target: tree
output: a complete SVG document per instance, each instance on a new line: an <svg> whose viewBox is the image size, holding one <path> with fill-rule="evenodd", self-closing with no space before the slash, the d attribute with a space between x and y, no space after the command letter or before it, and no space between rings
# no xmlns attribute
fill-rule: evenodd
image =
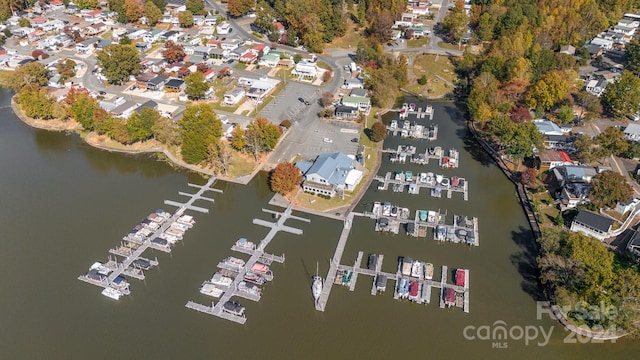
<svg viewBox="0 0 640 360"><path fill-rule="evenodd" d="M528 109L527 109L523 107L516 107L510 111L510 116L511 120L517 123L522 123L526 122L531 121L532 117L531 114Z"/></svg>
<svg viewBox="0 0 640 360"><path fill-rule="evenodd" d="M186 55L184 51L184 47L182 45L174 43L171 39L165 43L162 53L163 58L169 62L169 63L173 63L181 61L185 58Z"/></svg>
<svg viewBox="0 0 640 360"><path fill-rule="evenodd" d="M278 126L270 122L265 117L258 117L249 123L246 130L246 141L247 147L251 152L256 160L258 159L260 153L270 151L274 149L281 134Z"/></svg>
<svg viewBox="0 0 640 360"><path fill-rule="evenodd" d="M204 63L199 63L196 67L196 71L197 71L204 74L206 72L209 70L209 66L206 63L202 62Z"/></svg>
<svg viewBox="0 0 640 360"><path fill-rule="evenodd" d="M598 174L591 180L591 189L589 195L591 202L599 208L609 207L610 208L615 207L616 203L626 201L632 196L633 192L631 185L627 182L625 177L616 172L610 171L605 171Z"/></svg>
<svg viewBox="0 0 640 360"><path fill-rule="evenodd" d="M202 15L205 13L204 10L204 4L203 0L186 0L186 10L190 11L193 14L198 15Z"/></svg>
<svg viewBox="0 0 640 360"><path fill-rule="evenodd" d="M597 135L594 140L598 144L600 148L600 152L599 154L603 157L607 157L613 155L619 155L624 154L627 150L629 145L625 138L625 134L620 128L614 127L607 127L605 131Z"/></svg>
<svg viewBox="0 0 640 360"><path fill-rule="evenodd" d="M200 164L209 158L209 150L211 145L217 144L222 134L222 124L211 104L198 104L196 105L187 105L182 118L179 122L182 132L182 137L181 154L184 161L190 164Z"/></svg>
<svg viewBox="0 0 640 360"><path fill-rule="evenodd" d="M192 27L194 24L193 14L189 11L188 10L186 11L180 12L178 16L178 21L181 27L188 28Z"/></svg>
<svg viewBox="0 0 640 360"><path fill-rule="evenodd" d="M162 18L162 11L151 1L147 1L144 7L144 12L145 16L147 19L147 24L150 26L155 26Z"/></svg>
<svg viewBox="0 0 640 360"><path fill-rule="evenodd" d="M179 146L181 143L181 135L180 130L175 121L171 119L164 117L159 117L156 122L152 127L153 137L160 142L169 146Z"/></svg>
<svg viewBox="0 0 640 360"><path fill-rule="evenodd" d="M123 9L129 22L136 22L142 15L144 10L144 6L142 0L125 0L123 5Z"/></svg>
<svg viewBox="0 0 640 360"><path fill-rule="evenodd" d="M67 103L71 100L70 113L75 120L86 130L92 131L96 126L96 119L104 115L99 115L100 112L104 113L104 110L100 108L100 107L96 100L91 97L87 92L79 92L74 94L70 99L68 95Z"/></svg>
<svg viewBox="0 0 640 360"><path fill-rule="evenodd" d="M245 149L247 145L247 141L246 134L245 130L241 127L240 126L236 126L232 131L232 135L230 141L230 145L236 150L241 151Z"/></svg>
<svg viewBox="0 0 640 360"><path fill-rule="evenodd" d="M288 194L299 186L302 182L302 175L300 171L293 163L287 162L279 163L271 173L269 178L269 182L271 190L280 194Z"/></svg>
<svg viewBox="0 0 640 360"><path fill-rule="evenodd" d="M125 33L123 36L119 38L118 43L118 44L123 45L132 45L133 42L132 41Z"/></svg>
<svg viewBox="0 0 640 360"><path fill-rule="evenodd" d="M602 106L598 97L583 89L574 95L575 103L580 106L580 111L579 118L582 119L586 110L587 111L599 115L602 111Z"/></svg>
<svg viewBox="0 0 640 360"><path fill-rule="evenodd" d="M18 26L23 27L31 27L31 23L28 18L24 17L21 17L18 21Z"/></svg>
<svg viewBox="0 0 640 360"><path fill-rule="evenodd" d="M177 74L179 78L186 78L189 74L190 76L191 72L188 67L183 65L183 66L178 69Z"/></svg>
<svg viewBox="0 0 640 360"><path fill-rule="evenodd" d="M18 93L17 100L25 114L30 118L47 120L53 118L53 107L54 101L49 97L48 93L45 89L37 88L31 88L25 87Z"/></svg>
<svg viewBox="0 0 640 360"><path fill-rule="evenodd" d="M206 92L210 88L210 84L205 80L203 73L199 72L195 72L188 75L185 80L186 87L184 91L187 96L192 99L199 99L203 98Z"/></svg>
<svg viewBox="0 0 640 360"><path fill-rule="evenodd" d="M128 45L110 44L97 53L98 62L102 68L102 72L112 84L121 84L128 79L130 75L137 74L140 68L140 53L134 46Z"/></svg>
<svg viewBox="0 0 640 360"><path fill-rule="evenodd" d="M232 154L229 148L229 145L224 141L220 141L209 145L209 163L212 167L217 173L221 172L225 175L227 175L231 162L232 158Z"/></svg>
<svg viewBox="0 0 640 360"><path fill-rule="evenodd" d="M636 76L640 76L640 41L638 38L634 38L630 43L625 46L627 57L627 64L626 69L630 71L636 75Z"/></svg>
<svg viewBox="0 0 640 360"><path fill-rule="evenodd" d="M133 114L127 119L126 128L132 143L149 139L153 136L153 127L159 120L161 116L157 110L145 106L142 110Z"/></svg>
<svg viewBox="0 0 640 360"><path fill-rule="evenodd" d="M381 10L377 10L372 13L372 19L368 30L369 34L377 40L382 43L387 41L391 39L392 31L391 29L394 21L393 17L390 12L386 8Z"/></svg>
<svg viewBox="0 0 640 360"><path fill-rule="evenodd" d="M518 169L522 160L526 157L532 156L534 147L541 147L543 138L541 134L533 123L525 123L521 124L516 124L508 129L500 138L502 143L506 146L506 152L513 157L514 161Z"/></svg>
<svg viewBox="0 0 640 360"><path fill-rule="evenodd" d="M426 75L423 75L423 76L417 79L417 83L420 85L426 85L427 83L427 79Z"/></svg>
<svg viewBox="0 0 640 360"><path fill-rule="evenodd" d="M148 0L153 3L161 12L165 12L164 11L166 7L166 3L165 0Z"/></svg>
<svg viewBox="0 0 640 360"><path fill-rule="evenodd" d="M20 91L23 87L27 86L31 88L36 88L45 86L47 84L49 76L49 72L41 62L31 62L20 66L14 72L8 85L10 87L15 91Z"/></svg>
<svg viewBox="0 0 640 360"><path fill-rule="evenodd" d="M553 71L545 74L531 89L527 97L527 102L531 108L536 108L549 109L553 107L557 104L569 94L570 87L568 83L558 72Z"/></svg>
<svg viewBox="0 0 640 360"><path fill-rule="evenodd" d="M378 121L379 122L376 122L372 125L369 137L372 141L377 142L383 141L386 137L387 135L387 131L386 127L383 123Z"/></svg>
<svg viewBox="0 0 640 360"><path fill-rule="evenodd" d="M630 71L626 71L612 83L608 84L601 98L601 100L604 110L608 113L616 117L620 117L637 112L640 108L640 79Z"/></svg>
<svg viewBox="0 0 640 360"><path fill-rule="evenodd" d="M523 172L521 173L520 182L525 185L530 186L534 184L535 184L536 179L537 175L537 171L536 168L528 168Z"/></svg>
<svg viewBox="0 0 640 360"><path fill-rule="evenodd" d="M75 0L74 2L80 10L87 9L97 9L101 6L100 5L98 0Z"/></svg>
<svg viewBox="0 0 640 360"><path fill-rule="evenodd" d="M236 17L242 16L248 13L251 9L255 1L253 0L229 0L227 6L227 10L230 15Z"/></svg>
<svg viewBox="0 0 640 360"><path fill-rule="evenodd" d="M329 92L323 92L321 97L320 102L323 107L327 107L332 104L333 98L333 93Z"/></svg>
<svg viewBox="0 0 640 360"><path fill-rule="evenodd" d="M273 25L276 18L276 14L272 7L264 0L259 0L256 5L256 17L254 23L256 27L260 32L265 33L269 35L273 34L279 36L278 32Z"/></svg>
<svg viewBox="0 0 640 360"><path fill-rule="evenodd" d="M442 30L450 36L456 43L460 44L464 36L467 32L468 25L469 19L465 9L464 8L464 2L461 0L457 0L453 9L447 13L441 23Z"/></svg>
<svg viewBox="0 0 640 360"><path fill-rule="evenodd" d="M288 129L292 126L292 124L290 120L286 119L281 121L280 126L285 128Z"/></svg>
<svg viewBox="0 0 640 360"><path fill-rule="evenodd" d="M323 72L321 79L324 83L328 82L332 77L332 70L331 70L328 69Z"/></svg>
<svg viewBox="0 0 640 360"><path fill-rule="evenodd" d="M570 122L574 119L574 113L572 107L571 107L567 105L563 105L557 112L557 118L562 124L566 124Z"/></svg>

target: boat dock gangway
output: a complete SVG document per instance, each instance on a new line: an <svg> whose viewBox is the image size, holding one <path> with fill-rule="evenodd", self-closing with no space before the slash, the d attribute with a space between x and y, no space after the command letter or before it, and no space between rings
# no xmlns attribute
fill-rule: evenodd
<svg viewBox="0 0 640 360"><path fill-rule="evenodd" d="M385 255L379 254L381 255L377 255L377 261L375 266L374 275L372 275L374 278L372 284L371 295L377 295L377 286L376 281L379 273L381 273L381 269L384 256ZM354 271L355 273L355 268Z"/></svg>
<svg viewBox="0 0 640 360"><path fill-rule="evenodd" d="M249 258L241 268L235 267L231 270L237 273L233 281L228 290L223 293L218 302L210 307L189 301L185 306L191 309L222 318L242 324L246 323L246 317L225 312L222 306L235 296L255 301L259 300L261 296L254 296L245 292L238 291L238 286L244 279L245 274L249 271L254 264L262 259L280 262L284 262L284 255L281 257L264 253L265 249L278 232L283 231L302 236L303 230L288 226L283 224L289 219L293 219L309 223L310 219L300 217L292 215L292 210L294 202L293 200L286 209L282 212L265 209L261 209L265 212L272 214L276 220L275 222L270 222L260 219L253 219L253 224L264 226L270 228L269 232L266 235L260 242ZM267 280L267 275L272 279L272 274L263 274ZM218 265L226 266L226 263L222 262Z"/></svg>
<svg viewBox="0 0 640 360"><path fill-rule="evenodd" d="M433 189L439 189L447 193L447 198L452 198L452 193L457 192L462 193L465 201L468 201L468 182L463 178L459 178L464 181L462 186L457 186L455 187L450 185L446 186L441 185L437 184L432 184L420 183L417 178L411 181L401 180L397 180L394 178L392 178L392 172L387 172L384 177L378 175L374 176L373 180L378 181L384 185L378 189L381 190L386 190L389 188L389 184L396 184L402 186L415 185L417 195L422 188Z"/></svg>
<svg viewBox="0 0 640 360"><path fill-rule="evenodd" d="M165 204L174 205L179 207L177 211L149 236L139 242L133 241L139 246L133 250L130 254L124 257L123 261L116 263L111 272L102 284L98 284L94 282L88 282L103 287L109 287L117 277L121 275L125 275L139 279L144 279L144 274L141 269L132 264L149 248L152 248L168 252L171 250L164 247L160 247L151 241L164 232L187 210L192 210L207 213L209 209L193 206L194 202L201 199L213 202L213 199L204 197L203 194L208 191L212 191L222 193L222 191L211 187L218 179L214 176L209 179L205 185L197 185L188 183L189 186L199 188L195 194L188 194L180 191L179 194L191 197L186 203L169 202L165 200ZM80 278L85 278L81 274Z"/></svg>

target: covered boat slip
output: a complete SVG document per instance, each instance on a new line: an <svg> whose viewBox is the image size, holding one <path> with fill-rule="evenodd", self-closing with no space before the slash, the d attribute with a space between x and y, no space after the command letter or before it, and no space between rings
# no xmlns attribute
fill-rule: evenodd
<svg viewBox="0 0 640 360"><path fill-rule="evenodd" d="M389 185L408 186L413 185L414 190L413 194L419 194L421 189L425 188L427 189L438 190L447 194L447 198L452 198L452 194L455 192L463 194L463 199L468 202L469 185L465 178L456 177L456 185L447 178L442 178L448 180L448 183L428 183L420 182L420 177L416 177L409 181L405 179L396 179L395 175L391 172L387 172L384 177L377 175L373 178L380 183L378 187L379 190L388 190Z"/></svg>

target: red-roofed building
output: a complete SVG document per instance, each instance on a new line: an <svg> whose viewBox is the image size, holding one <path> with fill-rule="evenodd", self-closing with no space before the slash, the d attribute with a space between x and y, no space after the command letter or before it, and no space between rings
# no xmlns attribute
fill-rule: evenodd
<svg viewBox="0 0 640 360"><path fill-rule="evenodd" d="M270 51L270 47L268 45L262 44L255 44L251 50L258 58L262 57L262 56Z"/></svg>
<svg viewBox="0 0 640 360"><path fill-rule="evenodd" d="M222 41L218 40L211 39L207 41L206 46L209 47L215 48L219 48L222 43Z"/></svg>
<svg viewBox="0 0 640 360"><path fill-rule="evenodd" d="M41 25L47 22L47 19L45 18L39 17L31 19L31 24L34 25Z"/></svg>
<svg viewBox="0 0 640 360"><path fill-rule="evenodd" d="M210 69L205 72L204 73L204 79L208 81L211 81L215 79L215 71L214 69Z"/></svg>
<svg viewBox="0 0 640 360"><path fill-rule="evenodd" d="M257 60L257 56L254 52L250 51L247 51L240 56L239 61L245 63L249 64L254 62Z"/></svg>
<svg viewBox="0 0 640 360"><path fill-rule="evenodd" d="M545 171L553 168L558 166L567 165L572 165L573 163L569 156L565 151L561 150L545 150L538 153L538 158L540 162L540 170Z"/></svg>
<svg viewBox="0 0 640 360"><path fill-rule="evenodd" d="M275 22L274 25L279 33L282 34L285 32L285 28L283 24L279 22Z"/></svg>

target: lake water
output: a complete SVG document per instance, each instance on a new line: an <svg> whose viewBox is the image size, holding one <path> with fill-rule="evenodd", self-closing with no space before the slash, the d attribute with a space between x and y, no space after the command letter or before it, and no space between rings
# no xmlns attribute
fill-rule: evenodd
<svg viewBox="0 0 640 360"><path fill-rule="evenodd" d="M130 156L93 149L74 135L36 130L22 124L8 108L10 92L0 92L0 174L0 359L215 359L337 359L458 358L471 355L477 358L632 358L640 349L637 343L622 339L615 344L564 344L566 332L546 316L536 319L536 300L540 297L535 277L535 254L531 234L512 185L466 135L462 121L451 105L435 104L435 123L440 125L439 139L432 144L461 150L460 169L441 170L435 165L390 165L386 157L379 174L394 170L435 171L467 178L470 185L469 202L454 192L453 199L432 199L428 194L414 195L375 191L375 181L355 210L369 210L373 201L389 201L412 209L447 210L449 223L455 213L479 218L480 246L472 248L420 238L375 233L373 220L356 217L342 263L351 264L359 251L385 254L384 271L394 272L398 255L435 263L437 279L442 265L470 269L470 314L457 308L439 309L434 291L430 306L393 300L390 281L387 293L370 296L371 278L360 275L355 293L336 285L324 313L315 312L309 289L317 261L324 275L343 226L341 222L310 215L312 223L287 222L304 230L303 236L279 233L266 250L275 254L286 253L286 263L273 265L274 281L265 285L261 302L240 301L246 306L248 320L245 326L186 309L183 305L190 300L206 304L207 298L198 292L199 285L216 271L216 263L234 253L229 249L239 236L258 242L268 231L251 223L253 218L270 218L259 210L266 206L271 196L263 173L246 186L223 182L214 185L225 193L212 195L217 203L196 203L210 209L210 214L194 214L197 224L169 254L148 252L147 257L158 257L159 267L147 272L145 281L131 280L132 295L115 302L102 296L99 288L76 280L95 261L104 261L126 232L167 200L182 200L177 191L190 191L187 182L205 183L199 176L176 170L150 156ZM514 333L512 338L499 341L465 339L465 327L468 336L477 335L477 327L492 325L503 320L508 328L532 326L553 332L547 346L538 346L542 335L527 344ZM390 137L384 147L394 147L407 141ZM415 141L421 152L429 143Z"/></svg>

